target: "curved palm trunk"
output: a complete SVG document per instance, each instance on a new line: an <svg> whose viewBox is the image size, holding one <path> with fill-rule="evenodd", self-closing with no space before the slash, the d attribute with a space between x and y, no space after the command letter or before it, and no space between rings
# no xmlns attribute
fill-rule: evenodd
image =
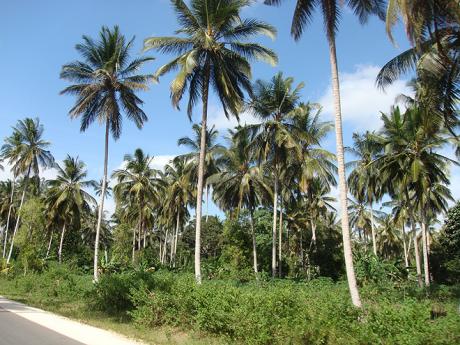
<svg viewBox="0 0 460 345"><path fill-rule="evenodd" d="M4 231L4 241L3 246L2 257L5 258L6 252L6 248L8 236L9 227L11 215L11 213L13 206L13 200L15 187L16 183L15 184L16 178L14 176L11 194L10 199L10 204L7 217L6 227Z"/></svg>
<svg viewBox="0 0 460 345"><path fill-rule="evenodd" d="M258 270L257 253L256 240L254 224L254 218L253 209L251 205L250 210L250 223L252 240L253 254L253 268L257 279L258 277Z"/></svg>
<svg viewBox="0 0 460 345"><path fill-rule="evenodd" d="M109 122L107 119L106 124L105 138L104 161L104 173L102 183L102 187L99 207L97 224L95 240L94 253L94 268L93 266L94 274L94 281L97 282L99 277L98 270L99 248L99 244L100 232L104 208L104 203L106 191L108 161L109 130Z"/></svg>
<svg viewBox="0 0 460 345"><path fill-rule="evenodd" d="M274 184L273 209L273 219L272 240L272 277L275 278L276 274L276 243L277 221L277 212L278 190L278 177L276 174Z"/></svg>
<svg viewBox="0 0 460 345"><path fill-rule="evenodd" d="M17 218L13 234L11 240L9 252L7 260L7 265L10 262L14 244L15 237L19 228L20 221L21 217L21 212L23 205L27 188L28 186L29 179L31 168L30 164L27 173L25 179L23 191L21 198L21 201L19 206Z"/></svg>
<svg viewBox="0 0 460 345"><path fill-rule="evenodd" d="M342 126L340 94L335 38L331 37L328 39L330 54L330 61L332 81L332 91L334 99L335 121L336 141L339 184L339 197L341 209L341 221L343 241L343 246L346 270L348 284L352 301L356 307L361 308L362 306L356 280L353 262L350 233L348 214L347 189L345 171L344 152Z"/></svg>
<svg viewBox="0 0 460 345"><path fill-rule="evenodd" d="M61 235L59 248L58 253L58 258L60 265L62 262L62 253L64 238L66 229L66 225L64 223Z"/></svg>
<svg viewBox="0 0 460 345"><path fill-rule="evenodd" d="M196 219L195 242L195 277L197 284L201 284L202 279L201 274L201 227L202 207L204 172L206 148L206 135L207 121L208 99L209 88L210 70L209 63L205 71L202 95L202 99L203 105L201 127L200 148L198 172L197 194L196 209Z"/></svg>
<svg viewBox="0 0 460 345"><path fill-rule="evenodd" d="M371 230L373 249L374 255L377 256L377 249L376 236L374 222L374 218L372 201L370 201L370 207L371 225Z"/></svg>
<svg viewBox="0 0 460 345"><path fill-rule="evenodd" d="M427 236L426 227L427 221L426 223L426 218L423 213L421 216L421 221L422 243L423 256L424 272L424 276L425 286L428 287L430 286L430 282L429 261L428 255Z"/></svg>

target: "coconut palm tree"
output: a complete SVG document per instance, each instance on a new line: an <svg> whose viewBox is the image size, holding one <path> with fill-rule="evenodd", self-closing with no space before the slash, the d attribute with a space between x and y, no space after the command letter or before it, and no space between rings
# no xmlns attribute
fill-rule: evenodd
<svg viewBox="0 0 460 345"><path fill-rule="evenodd" d="M61 165L57 164L53 167L57 170L57 178L48 181L49 190L47 194L46 201L51 218L57 222L62 224L62 228L58 253L58 259L60 264L62 261L62 251L64 240L65 232L72 227L79 229L81 228L81 219L85 213L89 213L91 206L96 206L96 200L84 189L93 187L96 181L86 180L87 172L85 164L77 157L72 157L68 155Z"/></svg>
<svg viewBox="0 0 460 345"><path fill-rule="evenodd" d="M171 95L173 106L177 108L184 94L188 90L189 96L187 110L190 119L193 108L200 99L203 106L201 124L199 170L197 188L195 248L195 273L197 282L201 284L201 266L200 261L202 201L204 181L205 151L209 91L211 85L216 93L227 117L231 115L237 116L241 110L244 97L244 91L250 93L251 68L249 60L264 60L274 65L278 62L274 52L256 43L247 43L248 39L260 34L274 38L276 31L272 26L254 19L242 19L240 15L242 9L252 4L252 0L191 0L189 7L183 0L173 0L172 4L180 26L177 37L151 37L146 39L144 43L145 50L154 49L164 53L173 53L177 56L170 62L160 68L155 75L160 76L176 69L180 69L171 85Z"/></svg>
<svg viewBox="0 0 460 345"><path fill-rule="evenodd" d="M294 79L290 77L285 78L281 72L268 81L257 80L253 87L254 93L247 105L247 110L262 121L258 124L248 125L247 129L253 139L250 145L256 156L260 162L270 162L266 165L273 180L273 219L272 242L272 276L275 276L277 267L276 250L277 219L280 178L288 160L291 155L296 155L297 161L301 161L303 157L302 147L299 142L304 130L295 125L294 121L295 111L300 105L300 91L303 87L303 82L294 87Z"/></svg>
<svg viewBox="0 0 460 345"><path fill-rule="evenodd" d="M217 159L217 154L225 148L217 142L220 133L213 127L206 129L206 135L204 171L204 184L206 192L206 220L208 216L209 194L210 185L208 182L208 177L218 172L219 169ZM184 146L191 150L189 153L177 156L179 158L183 158L188 161L187 168L190 169L189 174L190 180L196 183L198 179L201 132L201 126L195 123L192 127L194 134L193 138L186 136L178 139L178 146Z"/></svg>
<svg viewBox="0 0 460 345"><path fill-rule="evenodd" d="M377 14L383 18L384 14L382 0L350 0L346 1L334 0L297 0L293 16L291 28L291 34L296 41L300 39L307 25L311 22L314 10L319 7L323 17L329 49L332 83L332 91L334 99L335 122L337 153L338 170L339 180L339 189L344 252L348 284L353 304L357 307L361 308L361 302L354 272L347 207L347 191L344 156L341 107L338 68L336 50L336 35L338 28L341 11L340 5L344 4L358 16L361 23L365 23L370 14ZM277 5L281 4L282 0L265 0L264 2L269 5Z"/></svg>
<svg viewBox="0 0 460 345"><path fill-rule="evenodd" d="M383 185L381 181L379 172L375 165L371 164L381 149L381 145L376 141L374 133L367 132L362 135L355 133L353 135L353 146L346 149L358 159L348 162L346 166L354 168L349 175L348 180L348 185L351 192L357 200L362 200L369 204L371 232L373 249L374 255L377 255L377 248L373 206L373 202L378 202L381 198L383 194Z"/></svg>
<svg viewBox="0 0 460 345"><path fill-rule="evenodd" d="M145 154L142 150L137 148L132 156L131 154L124 155L124 161L125 167L114 171L112 175L117 181L114 191L115 198L118 203L130 202L134 203L131 205L138 218L137 222L138 230L138 246L140 249L143 236L143 246L146 247L147 217L151 210L152 206L160 204L160 195L159 191L164 187L164 181L158 177L159 171L151 167L152 162L154 157Z"/></svg>
<svg viewBox="0 0 460 345"><path fill-rule="evenodd" d="M189 166L193 164L187 158L178 156L172 162L165 167L165 176L168 187L166 191L166 199L164 203L164 210L168 212L170 218L175 220L175 231L173 237L173 242L170 255L171 266L175 267L176 263L176 256L179 233L189 216L188 208L194 201L195 192L192 186L190 176L191 169Z"/></svg>
<svg viewBox="0 0 460 345"><path fill-rule="evenodd" d="M269 182L262 172L260 167L255 164L255 160L248 147L251 141L250 134L247 127L237 127L235 131L229 130L229 137L230 145L227 150L223 150L219 159L222 163L222 170L208 178L213 185L215 201L223 210L234 210L237 217L242 208L249 210L253 252L253 268L256 276L258 272L256 240L254 225L254 209L265 200L270 200L272 192L269 186Z"/></svg>
<svg viewBox="0 0 460 345"><path fill-rule="evenodd" d="M22 208L28 187L31 174L38 178L40 172L40 168L52 167L54 163L54 159L48 148L51 144L43 139L44 128L38 118L35 119L27 118L19 121L13 129L13 137L20 142L15 149L17 151L11 157L9 162L12 166L13 171L15 175L23 175L24 177L22 196L20 201L15 225L11 240L9 252L6 263L10 262L16 234L19 228Z"/></svg>
<svg viewBox="0 0 460 345"><path fill-rule="evenodd" d="M4 143L1 148L0 157L2 160L7 161L10 165L17 160L21 151L21 134L17 131L13 131L12 135L6 138ZM6 254L6 249L8 237L8 233L10 226L11 212L13 208L13 201L16 184L16 180L18 172L13 169L12 168L13 178L8 211L7 220L5 227L3 249L2 253L2 257L5 258Z"/></svg>
<svg viewBox="0 0 460 345"><path fill-rule="evenodd" d="M98 265L99 235L104 207L104 203L107 181L109 134L116 140L120 137L122 128L123 111L129 120L133 121L140 130L148 117L140 107L144 103L135 93L140 90L146 90L148 81L153 76L138 74L139 69L147 62L154 58L143 57L130 60L130 51L134 42L134 37L128 41L120 32L117 25L112 29L103 26L97 42L90 37L83 35L83 43L77 44L75 48L82 55L83 61L77 61L64 65L60 74L61 78L75 84L67 87L60 93L73 95L77 97L75 105L70 109L69 114L71 118L81 117L81 131L84 131L96 120L105 126L104 167L102 189L100 198L95 243L94 268L94 280L98 281Z"/></svg>
<svg viewBox="0 0 460 345"><path fill-rule="evenodd" d="M420 210L420 222L426 224L426 213L429 205L427 197L432 186L439 184L445 186L449 184L448 171L449 164L459 164L441 154L437 151L449 142L441 125L441 120L426 109L414 107L401 114L399 108L394 108L390 115L381 114L384 126L381 132L383 140L384 152L382 156L376 160L383 177L383 183L390 185L390 194L401 194L405 196L406 202L410 207L410 216L413 229L414 246L416 259L417 273L420 285L422 285L421 276L421 266L418 257L417 237L415 232L416 210ZM422 244L425 253L427 244L423 225L422 230ZM428 257L424 255L424 268L428 271ZM425 274L425 283L429 284L429 274Z"/></svg>

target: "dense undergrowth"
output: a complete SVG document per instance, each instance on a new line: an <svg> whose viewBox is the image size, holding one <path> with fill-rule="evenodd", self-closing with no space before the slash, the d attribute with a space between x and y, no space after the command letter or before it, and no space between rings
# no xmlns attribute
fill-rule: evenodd
<svg viewBox="0 0 460 345"><path fill-rule="evenodd" d="M336 283L328 279L317 279L309 282L282 280L276 281L254 281L242 283L235 280L210 280L197 287L192 275L186 273L134 271L104 275L98 285L92 285L91 276L70 270L66 267L52 266L42 274L12 275L0 275L0 294L57 311L60 304L79 302L90 311L102 313L108 317L118 317L140 327L156 328L162 326L171 326L177 329L197 331L216 336L228 343L263 344L447 344L460 344L459 287L438 286L427 292L407 285L396 288L392 285L371 283L361 288L365 306L364 312L360 312L351 306L345 282Z"/></svg>

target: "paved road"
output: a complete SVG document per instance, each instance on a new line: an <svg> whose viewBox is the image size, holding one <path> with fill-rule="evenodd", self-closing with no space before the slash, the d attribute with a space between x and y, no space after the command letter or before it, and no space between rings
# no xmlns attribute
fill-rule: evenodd
<svg viewBox="0 0 460 345"><path fill-rule="evenodd" d="M142 343L134 341L118 334L80 323L58 315L54 314L13 301L7 299L0 296L0 345L142 345Z"/></svg>
<svg viewBox="0 0 460 345"><path fill-rule="evenodd" d="M13 313L6 310L0 307L0 345L78 345L82 345L83 343L71 339L49 329L41 326Z"/></svg>

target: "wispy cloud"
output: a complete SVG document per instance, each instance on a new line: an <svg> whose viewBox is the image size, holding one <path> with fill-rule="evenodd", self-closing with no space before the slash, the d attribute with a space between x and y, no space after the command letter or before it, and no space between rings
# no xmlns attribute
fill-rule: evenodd
<svg viewBox="0 0 460 345"><path fill-rule="evenodd" d="M375 84L376 77L380 69L380 66L368 65L357 65L354 72L345 72L340 74L340 83L343 121L354 126L359 130L366 129L378 129L381 125L380 117L382 112L388 112L390 108L395 102L395 98L401 94L411 94L411 90L406 86L407 81L403 80L399 80L395 82L384 91L377 88ZM324 92L318 101L323 107L323 112L327 118L333 119L333 105L334 107L331 85Z"/></svg>

